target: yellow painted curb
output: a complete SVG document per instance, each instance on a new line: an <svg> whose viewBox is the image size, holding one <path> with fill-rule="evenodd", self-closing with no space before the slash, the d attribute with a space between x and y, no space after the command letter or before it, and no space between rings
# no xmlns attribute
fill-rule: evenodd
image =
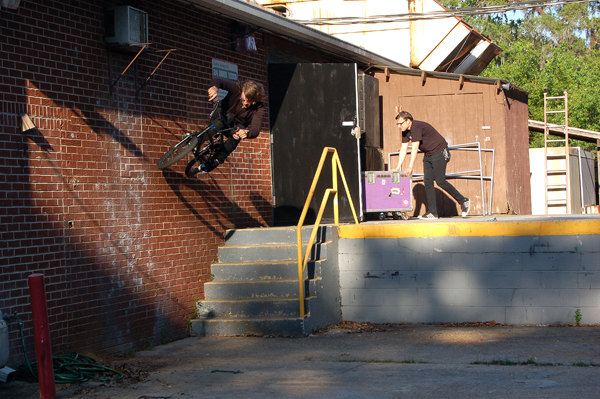
<svg viewBox="0 0 600 399"><path fill-rule="evenodd" d="M590 220L568 220L546 221L513 221L465 222L453 223L436 221L438 222L379 224L339 225L339 238L396 238L419 237L439 237L443 236L458 237L466 237L475 236L480 237L503 236L528 236L537 235L541 236L552 235L595 235L600 234L600 219Z"/></svg>

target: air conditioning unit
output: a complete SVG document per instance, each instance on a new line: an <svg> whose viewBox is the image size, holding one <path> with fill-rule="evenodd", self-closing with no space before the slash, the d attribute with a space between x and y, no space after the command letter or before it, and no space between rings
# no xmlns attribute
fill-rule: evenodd
<svg viewBox="0 0 600 399"><path fill-rule="evenodd" d="M19 5L21 0L1 0L0 4L0 8L4 7L6 8L17 9Z"/></svg>
<svg viewBox="0 0 600 399"><path fill-rule="evenodd" d="M133 46L148 42L148 22L147 13L141 10L128 6L119 6L105 9L105 35L104 39L107 44L123 46ZM137 52L140 48L136 46L132 50Z"/></svg>

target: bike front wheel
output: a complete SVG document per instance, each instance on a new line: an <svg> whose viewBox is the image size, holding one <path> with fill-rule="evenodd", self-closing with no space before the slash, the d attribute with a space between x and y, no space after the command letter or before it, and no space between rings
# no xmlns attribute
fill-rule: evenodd
<svg viewBox="0 0 600 399"><path fill-rule="evenodd" d="M183 158L186 155L195 148L198 142L198 137L194 136L190 136L183 140L166 152L163 156L157 163L157 167L160 169L164 169L172 165Z"/></svg>

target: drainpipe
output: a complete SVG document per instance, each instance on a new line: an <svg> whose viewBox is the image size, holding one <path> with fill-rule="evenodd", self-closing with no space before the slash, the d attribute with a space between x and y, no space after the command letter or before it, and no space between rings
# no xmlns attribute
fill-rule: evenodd
<svg viewBox="0 0 600 399"><path fill-rule="evenodd" d="M411 18L409 19L410 41L410 67L414 68L418 68L422 61L420 58L419 49L424 48L422 43L424 36L424 20L415 20ZM423 0L408 0L409 14L422 14L424 11L424 5Z"/></svg>

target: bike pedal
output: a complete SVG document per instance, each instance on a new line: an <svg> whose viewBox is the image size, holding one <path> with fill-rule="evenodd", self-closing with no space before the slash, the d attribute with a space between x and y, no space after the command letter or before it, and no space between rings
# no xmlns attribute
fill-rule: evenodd
<svg viewBox="0 0 600 399"><path fill-rule="evenodd" d="M170 149L174 149L174 146L171 140L167 140L168 144L170 148Z"/></svg>

